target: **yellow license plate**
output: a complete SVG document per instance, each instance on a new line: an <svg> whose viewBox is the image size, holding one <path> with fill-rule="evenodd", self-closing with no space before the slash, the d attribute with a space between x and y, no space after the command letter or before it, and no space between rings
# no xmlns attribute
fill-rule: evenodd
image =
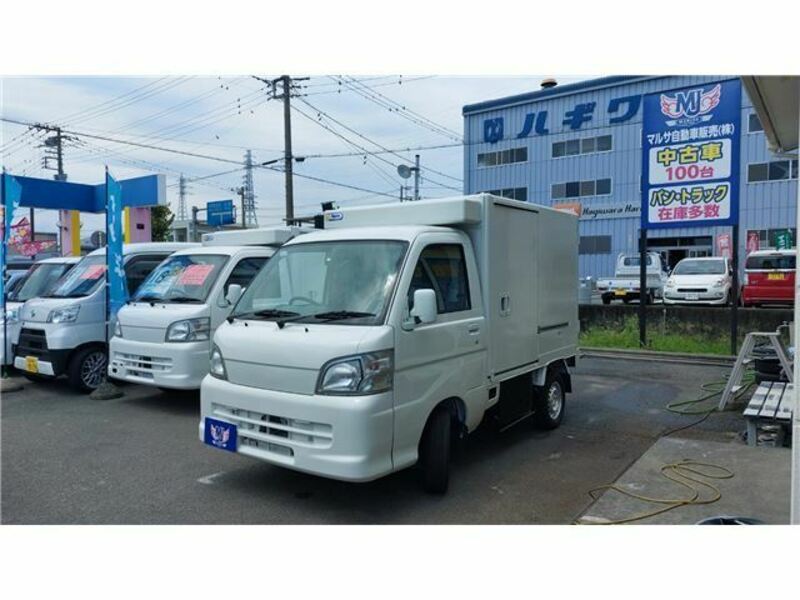
<svg viewBox="0 0 800 600"><path fill-rule="evenodd" d="M784 280L784 274L782 273L769 273L768 276L768 280Z"/></svg>
<svg viewBox="0 0 800 600"><path fill-rule="evenodd" d="M38 357L28 356L25 359L25 368L27 372L34 373L39 373Z"/></svg>
<svg viewBox="0 0 800 600"><path fill-rule="evenodd" d="M615 291L615 295L618 296L624 296L628 293L624 290L619 290L619 289Z"/></svg>

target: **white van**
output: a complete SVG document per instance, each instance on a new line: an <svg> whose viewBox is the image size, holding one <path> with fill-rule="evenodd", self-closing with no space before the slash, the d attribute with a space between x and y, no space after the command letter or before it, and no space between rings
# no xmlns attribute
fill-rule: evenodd
<svg viewBox="0 0 800 600"><path fill-rule="evenodd" d="M225 320L244 289L279 247L298 233L298 229L282 227L223 232L203 235L203 246L178 251L153 271L127 305L119 311L110 349L108 377L166 389L197 390L208 369L211 337L218 326Z"/></svg>
<svg viewBox="0 0 800 600"><path fill-rule="evenodd" d="M503 429L529 417L544 428L556 428L564 417L565 393L572 390L568 365L574 365L579 327L576 289L578 240L576 215L526 203L485 194L325 212L325 229L295 238L283 246L259 273L214 337L209 375L202 381L199 438L209 445L301 471L343 480L367 482L419 462L425 488L438 493L447 489L451 442L488 421Z"/></svg>
<svg viewBox="0 0 800 600"><path fill-rule="evenodd" d="M19 311L20 333L14 348L14 366L31 379L66 375L74 388L86 392L96 389L106 376L107 358L105 315L106 294L105 285L106 262L105 247L87 254L48 294L27 301ZM137 243L123 246L123 259L128 293L133 293L157 265L174 252L187 247L186 243Z"/></svg>
<svg viewBox="0 0 800 600"><path fill-rule="evenodd" d="M65 274L80 261L80 257L66 257L52 257L36 261L27 271L18 286L7 292L6 311L6 323L4 332L0 331L0 335L5 335L2 365L13 364L12 345L16 343L20 328L19 311L24 302L48 292L58 281Z"/></svg>

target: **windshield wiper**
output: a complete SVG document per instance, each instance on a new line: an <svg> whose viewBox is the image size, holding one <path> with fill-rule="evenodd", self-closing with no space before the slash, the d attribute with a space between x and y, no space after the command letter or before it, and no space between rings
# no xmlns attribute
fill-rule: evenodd
<svg viewBox="0 0 800 600"><path fill-rule="evenodd" d="M279 322L279 327L282 327L281 322L285 322L285 319L290 319L299 318L303 316L296 312L279 309L264 309L262 310L246 312L228 316L227 320L230 324L235 319L239 318L256 317L267 319L275 318Z"/></svg>
<svg viewBox="0 0 800 600"><path fill-rule="evenodd" d="M169 303L196 303L203 302L199 299L194 297L182 296L178 296L174 297L170 297L162 300L161 301Z"/></svg>
<svg viewBox="0 0 800 600"><path fill-rule="evenodd" d="M334 310L336 311L331 311L314 314L312 317L320 320L326 320L330 321L335 320L339 320L351 318L373 317L376 314L368 312L345 310Z"/></svg>

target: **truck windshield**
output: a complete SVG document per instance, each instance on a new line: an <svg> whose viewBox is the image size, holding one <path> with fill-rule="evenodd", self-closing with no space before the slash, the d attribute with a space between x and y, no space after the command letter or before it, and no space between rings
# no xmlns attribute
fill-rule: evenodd
<svg viewBox="0 0 800 600"><path fill-rule="evenodd" d="M228 260L228 256L224 255L197 254L172 256L159 265L142 283L133 297L132 301L175 303L201 303L205 301L220 272Z"/></svg>
<svg viewBox="0 0 800 600"><path fill-rule="evenodd" d="M352 240L347 241L313 242L291 245L281 248L254 279L235 308L232 318L262 319L280 321L340 323L366 325L382 323L408 244L401 241Z"/></svg>
<svg viewBox="0 0 800 600"><path fill-rule="evenodd" d="M106 257L102 255L86 256L72 268L54 287L51 291L42 295L44 297L81 297L89 295L99 287L104 280L106 269Z"/></svg>
<svg viewBox="0 0 800 600"><path fill-rule="evenodd" d="M748 256L746 263L746 270L794 270L796 267L796 259L795 255L762 255L758 256Z"/></svg>
<svg viewBox="0 0 800 600"><path fill-rule="evenodd" d="M724 260L683 260L674 268L673 275L722 275L726 273Z"/></svg>
<svg viewBox="0 0 800 600"><path fill-rule="evenodd" d="M8 299L14 301L24 302L30 299L47 293L58 281L73 265L62 263L40 263L32 266L21 285L12 292L8 294Z"/></svg>

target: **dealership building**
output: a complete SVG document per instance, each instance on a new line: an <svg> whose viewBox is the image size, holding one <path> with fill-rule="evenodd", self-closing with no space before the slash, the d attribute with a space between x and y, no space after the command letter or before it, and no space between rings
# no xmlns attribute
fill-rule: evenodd
<svg viewBox="0 0 800 600"><path fill-rule="evenodd" d="M558 86L551 80L543 82L542 90L473 104L463 107L465 139L464 184L466 193L488 192L529 202L572 210L579 214L579 275L600 277L613 274L617 254L637 252L641 218L643 95L695 86L709 91L715 82L732 79L728 76L613 76ZM746 91L741 87L741 121L735 134L739 140L739 257L744 257L748 251L770 248L787 239L786 230L791 230L791 241L796 239L795 223L798 176L798 161L769 153L763 130ZM660 252L671 267L684 257L721 255L731 240L732 228L721 225L648 229L648 248ZM699 123L691 132L701 137L711 129Z"/></svg>

